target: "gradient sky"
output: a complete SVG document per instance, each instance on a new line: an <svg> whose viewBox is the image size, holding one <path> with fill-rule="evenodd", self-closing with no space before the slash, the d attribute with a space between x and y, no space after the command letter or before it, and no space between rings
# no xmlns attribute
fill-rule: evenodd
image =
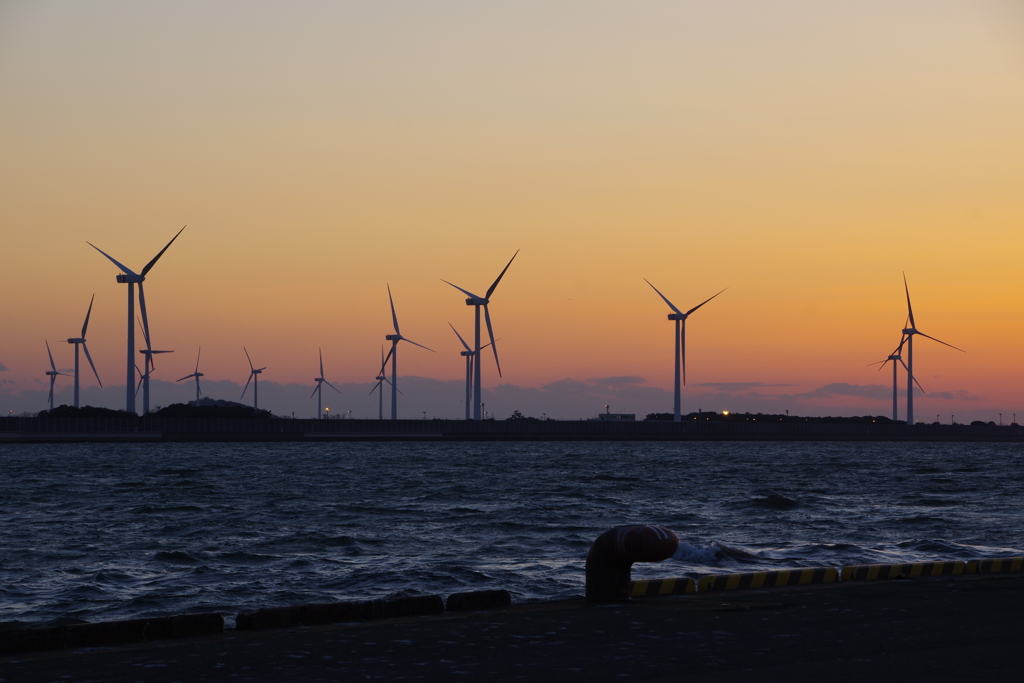
<svg viewBox="0 0 1024 683"><path fill-rule="evenodd" d="M730 288L688 323L688 380L683 407L750 409L786 404L805 414L889 413L888 402L867 385L888 385L892 375L869 366L897 345L906 313L901 272L908 274L919 330L967 350L966 355L923 340L915 344L917 375L929 393L917 412L989 419L1024 411L1024 299L1024 4L1012 0L846 2L737 0L722 2L434 2L312 3L0 2L0 408L39 410L49 339L60 368L73 364L66 338L78 334L91 293L97 294L88 343L106 384L124 382L125 288L87 239L133 268L141 268L183 224L189 226L146 279L154 346L177 351L161 360L157 378L170 381L191 372L200 343L207 379L245 383L244 343L269 382L310 384L323 346L328 379L339 384L371 382L390 323L386 285L390 282L404 335L437 350L403 349L399 373L442 381L462 379L464 365L448 321L468 335L472 312L441 278L482 293L516 249L522 249L491 304L505 377L486 360L483 383L536 391L560 381L626 377L664 397L672 382L672 323L644 276L684 310L726 286ZM596 413L597 395L575 402L566 418ZM642 412L642 401L612 409Z"/></svg>

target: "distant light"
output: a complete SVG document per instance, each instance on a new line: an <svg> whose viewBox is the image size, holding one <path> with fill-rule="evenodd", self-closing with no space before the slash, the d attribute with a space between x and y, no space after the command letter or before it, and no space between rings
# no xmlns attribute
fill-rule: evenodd
<svg viewBox="0 0 1024 683"><path fill-rule="evenodd" d="M730 412L728 411L723 411L723 415L727 415L726 416L730 414Z"/></svg>

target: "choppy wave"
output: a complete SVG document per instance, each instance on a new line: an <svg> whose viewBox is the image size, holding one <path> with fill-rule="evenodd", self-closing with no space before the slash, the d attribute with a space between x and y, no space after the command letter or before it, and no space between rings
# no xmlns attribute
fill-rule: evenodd
<svg viewBox="0 0 1024 683"><path fill-rule="evenodd" d="M860 563L1019 556L1024 535L1024 449L1020 445L928 444L701 443L657 444L587 443L415 444L330 444L5 445L0 453L0 627L205 611L232 613L251 607L502 587L521 600L569 597L583 593L583 560L593 538L615 524L658 523L676 530L683 542L667 563L635 565L638 578Z"/></svg>

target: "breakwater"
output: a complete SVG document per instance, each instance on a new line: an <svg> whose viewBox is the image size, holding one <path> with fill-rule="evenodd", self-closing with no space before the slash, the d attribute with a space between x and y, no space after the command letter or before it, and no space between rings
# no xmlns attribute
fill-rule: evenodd
<svg viewBox="0 0 1024 683"><path fill-rule="evenodd" d="M390 420L242 419L220 418L35 418L0 418L0 443L91 442L213 442L392 441L824 441L1015 442L1024 442L1024 428L1019 425L965 424L844 423L747 421L727 422L693 420L678 423L662 421L611 422L585 420L573 421L551 420Z"/></svg>

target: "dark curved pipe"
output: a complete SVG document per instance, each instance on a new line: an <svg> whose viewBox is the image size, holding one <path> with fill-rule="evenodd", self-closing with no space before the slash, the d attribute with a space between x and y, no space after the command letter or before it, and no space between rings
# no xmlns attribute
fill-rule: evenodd
<svg viewBox="0 0 1024 683"><path fill-rule="evenodd" d="M629 600L631 567L634 562L652 562L661 561L672 556L678 547L678 538L672 530L656 525L630 526L616 527L600 535L591 546L586 559L586 602L616 602Z"/></svg>

